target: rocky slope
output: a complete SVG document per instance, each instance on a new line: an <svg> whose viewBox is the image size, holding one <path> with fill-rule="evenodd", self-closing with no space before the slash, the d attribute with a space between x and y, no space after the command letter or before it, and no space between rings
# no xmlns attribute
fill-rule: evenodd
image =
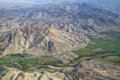
<svg viewBox="0 0 120 80"><path fill-rule="evenodd" d="M104 60L96 59L91 59L93 60L87 61L77 62L77 63L70 67L65 67L61 69L61 68L54 72L51 72L53 73L43 70L42 70L34 72L26 72L20 71L14 68L0 68L0 80L120 80L120 64L113 63L102 61Z"/></svg>
<svg viewBox="0 0 120 80"><path fill-rule="evenodd" d="M34 28L30 30L28 30L28 33L22 29L16 29L12 30L12 32L3 33L1 39L3 41L1 45L1 47L6 48L3 52L2 54L4 55L13 53L17 54L15 53L27 53L38 56L52 53L52 54L56 54L62 52L64 52L68 50L71 50L77 47L86 45L86 44L89 40L86 36L82 34L78 35L79 34L66 33L68 32L58 30L54 28L48 28L50 29L45 28L41 29L37 28L34 29Z"/></svg>
<svg viewBox="0 0 120 80"><path fill-rule="evenodd" d="M90 41L86 35L88 35L88 34L93 36L99 33L99 32L111 30L119 31L120 27L120 16L111 12L89 6L87 4L71 3L66 3L64 4L46 4L36 5L31 7L21 8L15 9L17 8L5 9L0 8L0 51L1 55L14 54L18 53L23 54L31 54L36 56L47 55L61 54L67 51L74 50L74 49L84 47Z"/></svg>

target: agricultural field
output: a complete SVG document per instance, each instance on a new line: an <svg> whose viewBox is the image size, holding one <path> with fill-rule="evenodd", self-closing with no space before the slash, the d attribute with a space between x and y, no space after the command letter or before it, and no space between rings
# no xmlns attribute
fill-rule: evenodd
<svg viewBox="0 0 120 80"><path fill-rule="evenodd" d="M86 45L86 47L79 50L73 51L74 52L79 55L80 58L87 57L98 57L109 61L116 62L120 62L120 33L118 32L105 32L100 34L104 35L103 34L107 36L106 38L99 38L91 37L89 36L91 40L91 41L88 45L87 47ZM108 37L110 38L107 38Z"/></svg>

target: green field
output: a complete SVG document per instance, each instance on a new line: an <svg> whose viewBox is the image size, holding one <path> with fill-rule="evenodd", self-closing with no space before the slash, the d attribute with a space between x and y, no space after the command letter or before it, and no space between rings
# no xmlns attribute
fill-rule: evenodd
<svg viewBox="0 0 120 80"><path fill-rule="evenodd" d="M22 55L16 54L18 55L10 55L0 58L0 67L5 67L3 66L8 67L15 67L23 71L32 71L42 69L42 68L47 69L49 68L48 65L58 66L58 65L62 64L62 62L51 56L52 57L46 56L45 56L38 58L31 58L24 56L26 55Z"/></svg>
<svg viewBox="0 0 120 80"><path fill-rule="evenodd" d="M120 38L120 33L118 32L103 32L105 33L100 33L105 35L108 37L105 38L98 38L90 37L90 36L88 37L92 40L91 41L88 45L87 47L86 45L86 47L79 50L73 51L74 52L80 56L80 58L83 57L98 57L102 58L106 60L117 62L120 62ZM114 55L118 57L116 58L119 58L119 59L113 60L115 58ZM112 55L114 58L111 59ZM109 37L111 39L106 38Z"/></svg>
<svg viewBox="0 0 120 80"><path fill-rule="evenodd" d="M115 62L116 62L120 63L120 56L108 56L103 59L110 61Z"/></svg>

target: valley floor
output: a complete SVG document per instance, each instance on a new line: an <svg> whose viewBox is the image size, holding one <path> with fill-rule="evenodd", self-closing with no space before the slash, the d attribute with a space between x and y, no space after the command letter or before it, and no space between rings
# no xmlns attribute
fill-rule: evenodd
<svg viewBox="0 0 120 80"><path fill-rule="evenodd" d="M73 60L66 60L62 61L52 56L44 56L39 58L33 57L26 55L17 54L15 55L8 55L0 58L0 80L120 80L120 44L120 36L119 32L107 32L103 33L100 33L102 34L94 37L88 36L91 40L91 42L84 48L74 51L72 52L75 53L80 56Z"/></svg>

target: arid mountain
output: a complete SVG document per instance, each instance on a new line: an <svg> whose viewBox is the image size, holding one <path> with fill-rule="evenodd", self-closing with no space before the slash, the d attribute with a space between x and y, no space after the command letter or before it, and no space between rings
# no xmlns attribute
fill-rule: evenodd
<svg viewBox="0 0 120 80"><path fill-rule="evenodd" d="M120 5L120 1L118 0L78 0L78 2L82 3L86 3L94 7L100 8L103 9L114 12L115 13L116 13L120 14L120 7L119 9Z"/></svg>
<svg viewBox="0 0 120 80"><path fill-rule="evenodd" d="M120 16L111 12L104 10L96 8L91 7L86 4L72 3L67 3L63 4L46 4L36 5L31 7L3 9L2 7L0 10L0 49L1 55L14 54L19 54L17 53L24 54L31 54L36 56L60 54L65 52L86 46L86 44L90 41L86 35L90 35L95 36L93 35L99 34L99 32L112 30L119 31L120 27Z"/></svg>
<svg viewBox="0 0 120 80"><path fill-rule="evenodd" d="M15 3L13 4L19 4L17 3L21 4L25 4L23 6L27 5L28 6L32 4L45 4L52 3L50 4L63 3L69 3L67 2L71 3L73 2L82 3L86 3L94 7L107 10L110 11L120 14L120 7L119 9L120 5L120 0L0 0L0 2L4 2L0 4L0 6L3 5L1 6L5 6L5 3L8 3L8 5ZM11 6L6 6L9 7Z"/></svg>
<svg viewBox="0 0 120 80"><path fill-rule="evenodd" d="M4 4L0 3L0 80L120 80L120 22L120 15L116 13L115 7L114 3L110 0L107 8L105 4L107 0L103 1L99 0L59 0L46 0L47 2L43 0L22 0L20 1L16 0L15 4L13 0L7 0L9 2ZM9 1L13 1L10 4ZM98 4L99 2L104 4ZM112 7L109 7L111 3ZM113 1L116 3L117 0ZM21 3L17 3L17 1L20 2Z"/></svg>

